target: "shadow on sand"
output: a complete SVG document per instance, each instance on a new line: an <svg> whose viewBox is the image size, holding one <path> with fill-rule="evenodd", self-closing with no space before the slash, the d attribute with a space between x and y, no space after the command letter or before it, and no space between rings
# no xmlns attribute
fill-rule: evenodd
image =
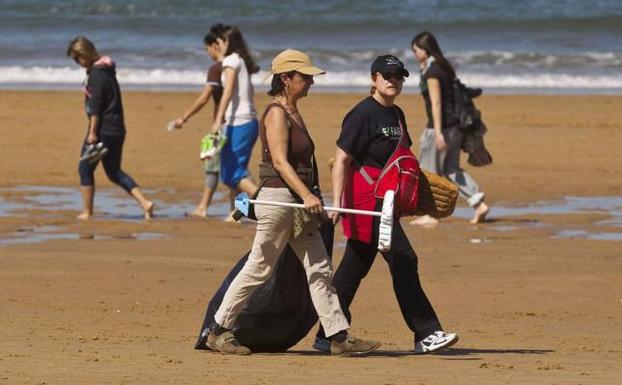
<svg viewBox="0 0 622 385"><path fill-rule="evenodd" d="M450 358L453 357L474 360L482 359L481 357L477 357L478 355L493 354L523 354L538 355L551 353L555 350L545 349L488 349L466 348L449 348L435 353L426 354L429 356L438 356ZM415 356L414 351L400 350L379 350L362 357L394 357ZM275 353L277 354L281 354L307 356L324 356L328 354L316 351L294 350L290 350L284 353ZM467 358L462 358L466 356L470 356Z"/></svg>

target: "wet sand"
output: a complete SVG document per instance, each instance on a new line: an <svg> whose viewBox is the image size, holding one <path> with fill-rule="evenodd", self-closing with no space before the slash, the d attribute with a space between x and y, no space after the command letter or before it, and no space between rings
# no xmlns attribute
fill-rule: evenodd
<svg viewBox="0 0 622 385"><path fill-rule="evenodd" d="M315 353L311 348L313 332L286 354L231 357L192 349L207 302L235 261L250 247L255 226L223 224L219 218L187 219L173 215L146 224L138 219L140 212L128 198L126 218L103 215L87 224L73 219L78 212L68 208L41 207L0 216L0 236L50 225L76 237L37 243L0 246L0 384L223 384L350 384L618 384L622 379L622 291L622 251L621 242L555 237L561 229L621 233L619 224L601 224L612 218L609 214L587 210L568 214L493 215L489 223L473 226L456 216L434 229L412 228L402 221L419 256L422 281L445 328L460 333L460 343L442 353L428 356L412 356L412 337L402 319L392 289L386 265L380 257L360 289L352 308L354 333L383 341L382 350L367 358L334 358ZM466 166L486 191L491 206L519 207L576 196L616 196L622 191L622 163L617 160L622 140L621 97L611 96L484 96L477 102L491 131L485 139L496 163L481 169ZM19 185L73 187L77 186L77 158L86 123L80 92L0 91L0 133L3 145L0 154L0 196L5 201L26 201L27 194L13 191ZM174 201L197 202L203 182L197 144L209 125L211 106L192 119L181 132L167 133L164 125L187 107L196 94L124 92L128 131L123 168L162 203ZM332 154L343 115L364 95L314 94L302 101L300 107L316 142L318 160L322 166ZM398 100L406 113L411 133L418 139L424 123L421 97L407 94ZM96 174L98 189L114 190L101 169ZM162 234L153 240L142 240L138 234ZM269 99L259 95L257 102L259 112ZM323 168L322 183L329 190L329 175ZM259 153L255 151L250 170L256 171ZM335 249L337 264L343 248Z"/></svg>

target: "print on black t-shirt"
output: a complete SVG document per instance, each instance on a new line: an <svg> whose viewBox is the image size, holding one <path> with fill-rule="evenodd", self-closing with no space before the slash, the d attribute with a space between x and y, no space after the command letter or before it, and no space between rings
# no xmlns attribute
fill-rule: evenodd
<svg viewBox="0 0 622 385"><path fill-rule="evenodd" d="M354 158L355 164L383 168L395 150L402 134L399 123L407 131L403 134L405 142L410 148L411 142L402 110L398 106L385 107L370 96L359 103L348 113L344 119L340 136L337 142L337 146Z"/></svg>

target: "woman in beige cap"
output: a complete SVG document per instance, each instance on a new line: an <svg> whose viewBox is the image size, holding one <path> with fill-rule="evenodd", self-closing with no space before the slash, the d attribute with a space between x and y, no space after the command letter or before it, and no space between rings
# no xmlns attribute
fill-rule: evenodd
<svg viewBox="0 0 622 385"><path fill-rule="evenodd" d="M305 269L312 301L330 342L330 353L334 355L355 355L368 353L380 347L380 342L363 340L348 334L349 324L344 315L334 288L331 283L332 267L318 228L319 218L324 212L320 198L313 193L318 181L317 170L314 163L314 145L297 106L297 101L306 95L313 83L313 76L326 73L314 65L305 53L294 50L285 50L275 57L272 63L272 87L268 93L273 99L266 109L260 121L259 135L262 143L262 162L260 168L261 187L257 199L284 202L304 202L305 209L292 210L291 208L256 205L257 231L248 260L229 287L215 316L216 326L209 332L207 346L224 353L245 355L251 352L248 348L239 344L232 330L236 319L255 289L269 278L274 265L288 243L299 257Z"/></svg>

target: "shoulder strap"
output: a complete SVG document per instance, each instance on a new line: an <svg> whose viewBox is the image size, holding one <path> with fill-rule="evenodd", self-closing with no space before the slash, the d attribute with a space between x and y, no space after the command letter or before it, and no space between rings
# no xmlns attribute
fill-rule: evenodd
<svg viewBox="0 0 622 385"><path fill-rule="evenodd" d="M261 126L265 126L264 121L267 114L271 108L276 107L281 109L284 111L289 124L290 133L293 125L300 127L308 138L311 144L312 148L312 171L313 173L311 179L313 184L319 187L319 176L316 158L315 157L315 147L314 143L307 130L296 122L282 104L277 102L272 102L267 105L261 119Z"/></svg>
<svg viewBox="0 0 622 385"><path fill-rule="evenodd" d="M400 145L402 144L402 141L404 137L404 132L405 130L401 120L399 112L396 106L393 106L400 129L400 138L392 154L389 158L389 159L393 158L393 157L398 150ZM384 166L387 168L388 164Z"/></svg>
<svg viewBox="0 0 622 385"><path fill-rule="evenodd" d="M289 129L291 132L292 126L299 127L308 138L311 145L314 154L315 148L315 144L313 140L305 127L299 124L290 114L283 105L277 102L273 102L267 105L261 120L261 124L264 125L265 116L266 116L269 110L273 107L281 108L285 112L286 118L289 123Z"/></svg>
<svg viewBox="0 0 622 385"><path fill-rule="evenodd" d="M262 145L264 149L269 151L267 145L267 136L265 124L265 119L269 111L274 107L279 108L283 110L286 116L288 123L288 130L291 131L292 124L291 119L289 115L285 109L280 103L276 102L272 102L267 105L263 113L259 122L259 135L262 142Z"/></svg>
<svg viewBox="0 0 622 385"><path fill-rule="evenodd" d="M289 113L282 104L281 104L277 102L271 102L271 103L267 105L261 118L262 125L264 121L267 114L273 106L281 109L285 112L286 118L288 121L290 125L290 129L291 129L291 125L295 125L299 126L299 124L293 119Z"/></svg>
<svg viewBox="0 0 622 385"><path fill-rule="evenodd" d="M401 134L400 135L400 141L399 139L398 144L396 147L396 151L398 146L401 144L405 134L405 129L401 119L400 116L398 108L395 106L394 105L394 110L397 118L400 129Z"/></svg>
<svg viewBox="0 0 622 385"><path fill-rule="evenodd" d="M391 155L389 159L393 158L393 157L398 150L402 142L404 136L405 130L401 120L400 115L398 109L394 105L394 109L400 129L400 138L396 147ZM355 161L353 159L354 164L359 167L359 173L370 186L374 183L373 180L364 168ZM387 168L391 165L388 162L383 169L381 175L385 173Z"/></svg>
<svg viewBox="0 0 622 385"><path fill-rule="evenodd" d="M319 182L319 174L318 170L317 163L314 152L312 154L312 166L313 174L311 178L312 178L312 187L316 187L316 185L318 189L320 189Z"/></svg>
<svg viewBox="0 0 622 385"><path fill-rule="evenodd" d="M276 102L270 102L266 107L260 121L263 125L263 123L268 112L274 107L281 108L285 113L289 121L289 115L285 109L280 103Z"/></svg>

